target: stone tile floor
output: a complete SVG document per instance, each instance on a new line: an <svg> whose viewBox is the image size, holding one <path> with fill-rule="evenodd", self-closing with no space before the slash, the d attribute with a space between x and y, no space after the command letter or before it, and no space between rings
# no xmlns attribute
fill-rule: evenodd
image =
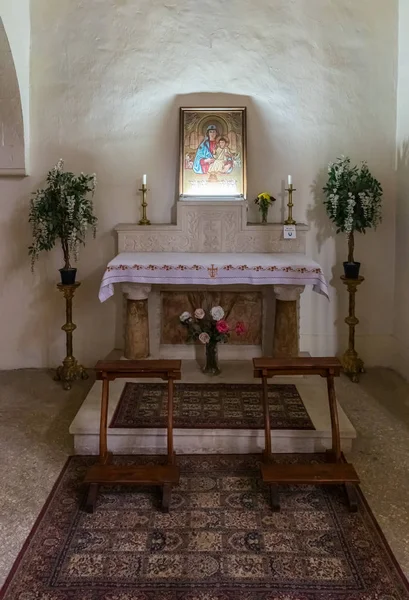
<svg viewBox="0 0 409 600"><path fill-rule="evenodd" d="M76 383L71 391L65 392L58 383L53 381L51 372L43 370L17 370L0 374L0 585L2 585L15 559L46 499L67 457L73 450L72 440L68 432L69 426L92 385L93 379ZM363 490L377 519L406 575L409 576L409 384L393 372L385 369L373 369L363 376L360 384L353 384L343 376L337 383L338 400L359 433L353 451L348 457L354 464L361 477Z"/></svg>

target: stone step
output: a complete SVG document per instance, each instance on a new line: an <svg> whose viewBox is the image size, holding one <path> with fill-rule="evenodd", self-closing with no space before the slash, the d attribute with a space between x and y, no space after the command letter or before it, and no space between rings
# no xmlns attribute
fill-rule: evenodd
<svg viewBox="0 0 409 600"><path fill-rule="evenodd" d="M326 381L316 376L309 377L296 377L274 378L274 383L294 383L312 420L315 430L272 430L272 451L280 453L303 452L321 452L331 448L331 430L327 396ZM264 431L251 429L176 429L174 431L174 444L176 454L217 453L260 453L264 447ZM99 454L99 422L100 414L101 382L95 382L70 427L70 432L74 437L75 454ZM162 428L130 429L114 429L108 428L108 450L116 454L166 454L166 430ZM222 373L217 379L203 375L195 361L182 361L182 382L237 383L260 383L253 378L251 361L233 361L222 364ZM341 449L347 453L351 450L356 431L340 406L338 405L341 436ZM119 401L126 379L111 382L108 422L110 422ZM144 379L145 384L151 380Z"/></svg>

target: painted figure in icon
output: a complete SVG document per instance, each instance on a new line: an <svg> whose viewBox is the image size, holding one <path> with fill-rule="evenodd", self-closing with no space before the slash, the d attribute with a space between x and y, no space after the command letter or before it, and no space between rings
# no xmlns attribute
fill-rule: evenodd
<svg viewBox="0 0 409 600"><path fill-rule="evenodd" d="M228 146L228 140L223 137L217 142L218 133L215 125L208 125L205 138L198 147L193 164L193 171L198 174L217 173L230 173L233 169L233 158Z"/></svg>
<svg viewBox="0 0 409 600"><path fill-rule="evenodd" d="M228 141L225 137L221 137L218 142L216 150L214 154L214 162L210 164L209 169L209 173L230 173L233 168L233 157L228 146Z"/></svg>
<svg viewBox="0 0 409 600"><path fill-rule="evenodd" d="M185 158L185 169L192 169L193 167L193 161L192 161L190 156L189 153L186 153Z"/></svg>
<svg viewBox="0 0 409 600"><path fill-rule="evenodd" d="M207 174L210 166L214 161L214 156L217 146L216 137L217 139L217 129L215 125L209 125L207 128L205 138L198 147L194 161L193 167L193 171L198 174Z"/></svg>

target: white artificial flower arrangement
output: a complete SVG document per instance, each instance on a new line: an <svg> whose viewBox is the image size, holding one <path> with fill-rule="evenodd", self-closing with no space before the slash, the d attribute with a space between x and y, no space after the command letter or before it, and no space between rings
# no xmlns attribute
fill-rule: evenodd
<svg viewBox="0 0 409 600"><path fill-rule="evenodd" d="M226 343L229 337L231 331L233 331L238 335L242 335L246 330L244 323L238 321L232 329L225 319L225 310L220 306L214 306L209 309L197 308L194 312L193 317L190 312L186 311L181 314L179 318L181 323L188 329L189 335L188 337L189 341L199 340L202 344L209 344Z"/></svg>
<svg viewBox="0 0 409 600"><path fill-rule="evenodd" d="M381 185L370 173L366 161L359 166L351 167L351 160L347 157L341 157L328 166L328 181L323 190L326 196L324 202L329 218L335 223L337 233L341 232L346 234L348 239L348 263L354 263L354 231L364 233L369 228L376 228L381 221L382 215L382 199L383 191Z"/></svg>
<svg viewBox="0 0 409 600"><path fill-rule="evenodd" d="M239 322L232 328L227 321L228 315L221 306L212 306L214 307L196 308L193 312L193 316L189 311L184 311L179 318L181 323L188 331L188 342L200 341L206 348L206 364L202 372L217 376L220 372L217 359L217 347L218 343L227 343L231 332L240 335L245 334L246 328L243 322Z"/></svg>

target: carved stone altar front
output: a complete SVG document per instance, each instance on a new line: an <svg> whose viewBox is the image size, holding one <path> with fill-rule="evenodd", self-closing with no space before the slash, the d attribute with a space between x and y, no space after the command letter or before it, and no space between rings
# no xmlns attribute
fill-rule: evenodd
<svg viewBox="0 0 409 600"><path fill-rule="evenodd" d="M149 226L142 226L131 224L119 224L115 229L118 235L118 252L205 252L304 253L306 233L309 228L303 224L297 225L297 238L293 240L283 240L283 224L247 224L247 201L178 201L177 206L177 224L153 224Z"/></svg>

